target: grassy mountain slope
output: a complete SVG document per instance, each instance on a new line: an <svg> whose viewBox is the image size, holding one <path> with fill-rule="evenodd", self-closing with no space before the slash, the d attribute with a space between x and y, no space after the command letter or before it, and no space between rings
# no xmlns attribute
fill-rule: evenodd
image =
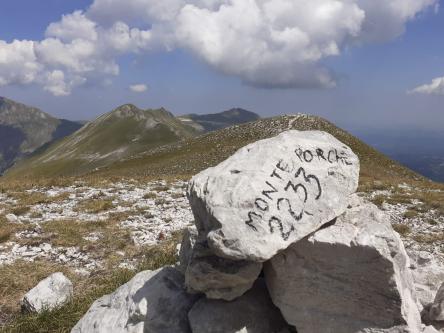
<svg viewBox="0 0 444 333"><path fill-rule="evenodd" d="M47 114L36 108L32 107L1 97L0 98L0 174L9 167L17 160L25 155L30 154L47 143L53 141L70 134L82 126L81 125L70 121L57 119Z"/></svg>
<svg viewBox="0 0 444 333"><path fill-rule="evenodd" d="M33 174L37 176L78 175L88 172L155 147L179 141L185 138L189 138L195 135L195 130L183 124L170 113L164 109L154 110L142 110L132 105L128 104L120 107L111 112L106 114L87 124L78 131L41 151L34 156L20 163L9 171L7 175Z"/></svg>
<svg viewBox="0 0 444 333"><path fill-rule="evenodd" d="M213 131L235 125L249 122L258 120L261 117L255 113L239 108L235 108L219 113L202 115L194 114L185 115L177 118L184 123L190 126L203 133Z"/></svg>
<svg viewBox="0 0 444 333"><path fill-rule="evenodd" d="M423 180L424 178L395 162L350 134L322 118L298 114L291 116L282 116L259 120L254 122L236 126L213 132L181 142L153 149L130 159L117 162L91 175L102 177L124 176L131 177L159 177L168 175L173 176L183 175L187 177L209 167L217 164L231 155L241 147L258 140L274 136L286 130L294 129L301 130L320 130L328 132L351 147L361 160L361 181L372 180L386 180L407 181Z"/></svg>

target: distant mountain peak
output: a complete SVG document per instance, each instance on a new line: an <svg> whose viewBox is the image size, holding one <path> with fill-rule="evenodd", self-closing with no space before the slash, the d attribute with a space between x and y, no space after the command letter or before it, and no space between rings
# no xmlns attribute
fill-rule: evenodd
<svg viewBox="0 0 444 333"><path fill-rule="evenodd" d="M258 120L260 116L253 112L237 107L218 113L201 115L197 114L192 114L186 115L179 117L179 119L190 126L194 127L201 132L207 132L216 130L236 125Z"/></svg>
<svg viewBox="0 0 444 333"><path fill-rule="evenodd" d="M133 104L124 104L88 123L78 131L40 152L13 168L10 173L17 169L19 173L26 169L40 170L41 174L48 172L55 174L77 174L86 173L113 163L118 160L136 155L152 147L156 147L180 141L195 136L196 131L182 123L171 113L164 108L143 110Z"/></svg>
<svg viewBox="0 0 444 333"><path fill-rule="evenodd" d="M80 124L73 122L57 119L37 108L26 105L12 100L5 97L0 97L0 125L1 129L0 138L0 174L22 157L34 152L43 146L66 135L68 135L79 128Z"/></svg>
<svg viewBox="0 0 444 333"><path fill-rule="evenodd" d="M133 104L125 104L120 106L112 111L98 118L107 119L113 116L117 116L119 118L125 118L134 117L140 120L151 118L159 118L157 117L166 118L174 118L173 114L164 108L162 107L158 109L142 109Z"/></svg>

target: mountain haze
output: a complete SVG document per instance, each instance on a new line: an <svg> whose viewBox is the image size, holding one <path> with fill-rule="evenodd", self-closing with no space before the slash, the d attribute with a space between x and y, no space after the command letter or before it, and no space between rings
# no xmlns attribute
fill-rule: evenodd
<svg viewBox="0 0 444 333"><path fill-rule="evenodd" d="M66 120L57 119L42 111L37 108L31 107L0 96L0 174L22 157L32 153L44 145L59 139L74 132L82 126L78 123Z"/></svg>
<svg viewBox="0 0 444 333"><path fill-rule="evenodd" d="M24 173L29 169L39 174L46 175L52 175L81 174L105 166L122 159L130 157L155 147L179 141L196 135L196 131L191 127L185 125L165 109L150 110L142 110L131 104L126 104L110 112L83 126L80 130L39 152L32 157L20 163L9 172L13 174Z"/></svg>

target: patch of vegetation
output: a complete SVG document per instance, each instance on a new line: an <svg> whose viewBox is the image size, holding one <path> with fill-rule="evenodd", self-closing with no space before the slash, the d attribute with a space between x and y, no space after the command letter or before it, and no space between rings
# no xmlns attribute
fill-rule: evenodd
<svg viewBox="0 0 444 333"><path fill-rule="evenodd" d="M408 210L403 214L403 217L406 219L410 219L414 218L418 216L418 211L411 209Z"/></svg>
<svg viewBox="0 0 444 333"><path fill-rule="evenodd" d="M162 186L157 186L153 188L152 187L152 191L157 192L165 192L169 190L169 186L161 185Z"/></svg>
<svg viewBox="0 0 444 333"><path fill-rule="evenodd" d="M31 208L28 206L20 205L18 206L14 206L16 207L12 208L10 212L15 215L18 216L22 216L29 212Z"/></svg>
<svg viewBox="0 0 444 333"><path fill-rule="evenodd" d="M155 199L157 198L157 194L154 192L150 192L146 193L143 197L143 199Z"/></svg>
<svg viewBox="0 0 444 333"><path fill-rule="evenodd" d="M107 294L111 293L120 286L130 280L137 273L132 271L115 268L107 273L99 272L87 279L74 281L74 296L73 300L58 309L38 314L17 314L17 307L12 310L16 313L7 326L0 330L4 333L59 333L70 332L71 329L86 312L95 300ZM177 261L176 250L176 246L179 240L179 236L175 235L172 239L166 241L155 247L144 249L144 255L138 268L137 272L145 270L154 270L167 265L172 265ZM9 280L1 280L2 274L0 270L0 295L3 293L11 295L9 288L15 289L15 296L13 300L9 299L8 303L13 304L29 289L33 287L37 282L50 274L54 270L49 269L43 270L43 274L39 274L39 278L35 278L35 273L33 278L25 284L18 286L14 284L9 285L16 276L17 272L17 267L10 267L11 272ZM32 267L36 264L27 264Z"/></svg>
<svg viewBox="0 0 444 333"><path fill-rule="evenodd" d="M404 224L394 224L392 228L402 236L406 236L411 233L411 229L408 225Z"/></svg>
<svg viewBox="0 0 444 333"><path fill-rule="evenodd" d="M81 246L87 243L83 238L92 232L102 231L106 226L106 222L102 221L96 221L92 222L88 221L59 220L55 221L50 221L43 224L43 228L44 234L50 234L50 241L53 245L58 246L68 247Z"/></svg>
<svg viewBox="0 0 444 333"><path fill-rule="evenodd" d="M185 197L185 194L182 192L175 192L174 194L173 192L171 196L173 199L177 199Z"/></svg>
<svg viewBox="0 0 444 333"><path fill-rule="evenodd" d="M16 231L17 227L17 225L12 224L7 221L4 215L0 215L0 244L8 241L13 235Z"/></svg>
<svg viewBox="0 0 444 333"><path fill-rule="evenodd" d="M114 208L113 201L112 199L89 199L81 202L80 202L76 208L77 211L82 211L87 213L96 214L102 212L107 211L113 208Z"/></svg>
<svg viewBox="0 0 444 333"><path fill-rule="evenodd" d="M167 200L163 198L158 198L160 199L156 199L155 202L156 205L163 205L169 202Z"/></svg>
<svg viewBox="0 0 444 333"><path fill-rule="evenodd" d="M378 195L376 196L372 199L371 200L374 204L380 208L382 208L383 205L385 201L386 197L382 195Z"/></svg>
<svg viewBox="0 0 444 333"><path fill-rule="evenodd" d="M417 235L412 238L417 242L420 243L428 244L431 244L444 241L444 233L433 233L435 234Z"/></svg>
<svg viewBox="0 0 444 333"><path fill-rule="evenodd" d="M433 219L429 219L428 218L427 223L433 226L435 226L439 224L439 222Z"/></svg>
<svg viewBox="0 0 444 333"><path fill-rule="evenodd" d="M36 285L37 283L51 274L59 271L64 272L67 276L75 281L77 277L64 267L46 262L42 262L38 261L33 263L22 261L17 261L13 264L0 267L0 312L8 317L16 315L20 312L20 300L24 295L28 291Z"/></svg>
<svg viewBox="0 0 444 333"><path fill-rule="evenodd" d="M424 191L422 192L416 193L417 199L418 199L423 202L425 212L426 211L432 210L436 211L439 215L444 215L444 192L439 191Z"/></svg>
<svg viewBox="0 0 444 333"><path fill-rule="evenodd" d="M23 206L31 206L39 204L47 203L52 201L52 198L48 197L45 193L35 192L21 191L13 194L13 197L17 200L17 204Z"/></svg>

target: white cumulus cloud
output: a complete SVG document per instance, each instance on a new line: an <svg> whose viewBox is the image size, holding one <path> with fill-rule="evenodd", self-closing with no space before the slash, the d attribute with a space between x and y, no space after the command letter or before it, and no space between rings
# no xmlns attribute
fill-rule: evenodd
<svg viewBox="0 0 444 333"><path fill-rule="evenodd" d="M67 95L75 87L89 81L106 81L119 74L119 57L129 53L142 55L149 52L179 48L186 49L219 72L238 77L244 82L254 86L270 88L299 88L334 87L337 83L334 73L324 65L324 60L341 54L344 49L360 44L389 41L401 35L405 30L406 24L428 9L433 12L439 4L438 0L208 0L95 0L87 10L64 14L60 21L49 24L42 41L14 41L10 43L0 40L0 85L38 83L54 95Z"/></svg>
<svg viewBox="0 0 444 333"><path fill-rule="evenodd" d="M425 84L417 87L409 91L409 93L414 94L436 95L444 95L444 77L440 77L440 78L433 79L431 83L429 84Z"/></svg>
<svg viewBox="0 0 444 333"><path fill-rule="evenodd" d="M134 84L136 85L132 85L128 88L133 92L138 93L140 93L144 92L148 90L148 86L145 84Z"/></svg>

